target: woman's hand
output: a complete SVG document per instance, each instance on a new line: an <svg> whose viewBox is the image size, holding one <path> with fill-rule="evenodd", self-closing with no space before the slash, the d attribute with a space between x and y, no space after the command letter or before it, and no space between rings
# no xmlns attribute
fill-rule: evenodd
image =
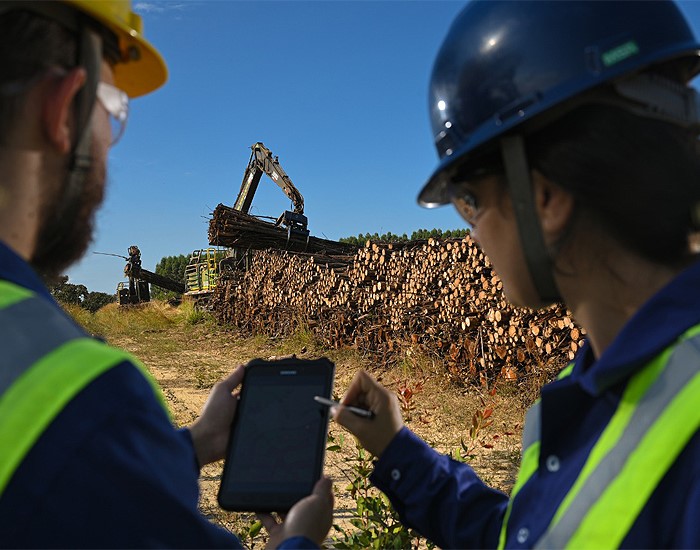
<svg viewBox="0 0 700 550"><path fill-rule="evenodd" d="M364 371L359 371L354 378L339 407L334 407L332 413L335 421L342 425L358 438L363 447L379 458L390 442L403 426L403 421L399 404L396 395L382 386ZM374 414L374 418L368 419L360 417L345 409L342 405L351 405L371 410Z"/></svg>
<svg viewBox="0 0 700 550"><path fill-rule="evenodd" d="M295 536L304 536L321 546L327 535L332 525L334 499L332 492L332 484L329 478L323 477L315 485L312 494L297 502L280 522L273 516L269 514L257 514L270 537L266 548L276 548L285 540Z"/></svg>
<svg viewBox="0 0 700 550"><path fill-rule="evenodd" d="M189 428L193 440L196 456L200 467L224 458L230 434L231 426L236 410L238 399L238 393L233 391L242 383L245 368L242 364L226 378L214 385L202 410L199 417Z"/></svg>

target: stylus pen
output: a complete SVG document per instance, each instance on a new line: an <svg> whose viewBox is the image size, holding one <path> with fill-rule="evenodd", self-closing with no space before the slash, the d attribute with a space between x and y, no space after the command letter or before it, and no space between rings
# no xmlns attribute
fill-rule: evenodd
<svg viewBox="0 0 700 550"><path fill-rule="evenodd" d="M365 418L372 419L375 415L373 411L352 406L343 405L339 402L320 396L315 396L314 400L321 404L331 407L336 406L342 406L346 408L354 414Z"/></svg>

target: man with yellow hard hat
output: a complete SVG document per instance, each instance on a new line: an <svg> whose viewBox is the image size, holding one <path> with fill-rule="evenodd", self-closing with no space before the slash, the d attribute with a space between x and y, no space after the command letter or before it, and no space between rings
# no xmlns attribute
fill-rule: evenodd
<svg viewBox="0 0 700 550"><path fill-rule="evenodd" d="M242 367L214 387L199 419L186 429L173 429L157 389L142 366L131 356L90 337L61 311L37 275L57 275L82 255L91 239L94 214L103 197L108 149L121 137L127 117L129 99L148 93L165 83L168 71L160 54L143 38L141 21L127 1L0 2L0 349L0 547L241 547L236 537L206 520L197 510L199 467L222 458L236 406L235 390L242 378ZM310 496L299 502L279 525L266 518L271 545L288 548L315 546L325 538L332 522L331 482L323 478Z"/></svg>

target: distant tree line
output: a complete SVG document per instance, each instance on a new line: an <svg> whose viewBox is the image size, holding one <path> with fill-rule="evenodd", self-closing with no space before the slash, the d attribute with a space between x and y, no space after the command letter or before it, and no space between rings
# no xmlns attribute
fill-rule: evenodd
<svg viewBox="0 0 700 550"><path fill-rule="evenodd" d="M405 233L401 235L396 235L390 232L380 235L377 233L372 234L368 233L364 234L361 233L356 236L345 237L338 240L339 242L351 244L358 246L364 246L367 241L392 243L390 242L401 242L421 240L426 240L430 238L442 239L455 238L463 238L469 234L469 229L464 228L462 229L445 230L437 229L428 230L426 229L420 229L413 232L410 237Z"/></svg>
<svg viewBox="0 0 700 550"><path fill-rule="evenodd" d="M52 281L46 281L49 291L56 300L62 303L77 305L93 313L109 303L116 301L116 294L109 294L102 292L91 292L82 284L75 284L69 283L69 276L63 275Z"/></svg>

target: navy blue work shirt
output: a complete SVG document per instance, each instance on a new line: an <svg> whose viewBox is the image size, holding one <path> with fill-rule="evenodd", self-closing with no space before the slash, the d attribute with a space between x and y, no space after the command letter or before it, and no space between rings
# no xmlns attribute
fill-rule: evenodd
<svg viewBox="0 0 700 550"><path fill-rule="evenodd" d="M616 410L626 383L632 376L688 329L700 323L700 262L696 262L650 299L629 321L601 357L596 361L589 346L585 345L577 356L571 375L545 386L541 393L541 445L538 469L516 495L508 522L506 548L531 548L544 534L561 502L575 481L592 447ZM509 497L485 485L469 466L436 452L404 427L392 441L376 464L370 480L389 497L404 523L444 548L493 548L497 545ZM626 548L700 548L700 434L696 433L656 488L620 546Z"/></svg>
<svg viewBox="0 0 700 550"><path fill-rule="evenodd" d="M198 511L199 471L189 429L175 430L148 382L134 365L125 361L95 379L68 404L39 439L20 465L0 497L0 548L132 548L159 547L182 548L243 548L234 535L210 522ZM29 289L58 307L36 273L7 246L0 242L0 278ZM313 542L303 537L293 537L283 542L280 548L316 548Z"/></svg>

